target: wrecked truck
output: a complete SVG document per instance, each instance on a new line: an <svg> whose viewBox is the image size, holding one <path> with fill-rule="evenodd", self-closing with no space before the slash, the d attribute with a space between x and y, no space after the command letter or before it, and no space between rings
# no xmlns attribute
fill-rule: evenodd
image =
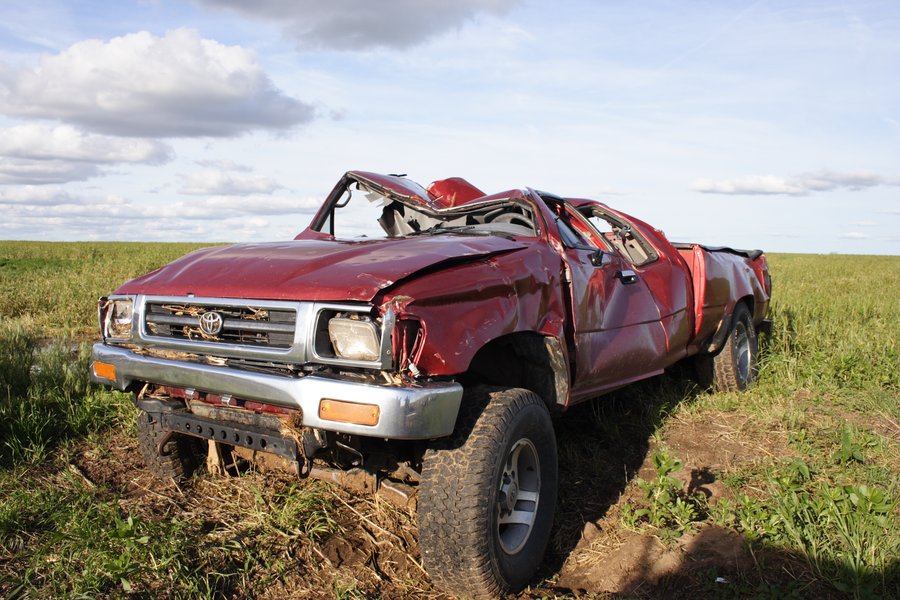
<svg viewBox="0 0 900 600"><path fill-rule="evenodd" d="M274 457L302 477L313 476L391 493L395 501L417 507L422 561L435 583L447 592L468 596L490 596L520 589L532 578L542 559L552 526L557 490L557 445L550 415L633 382L658 375L678 361L693 359L708 382L721 390L743 390L757 378L757 332L765 326L772 284L763 252L670 243L659 229L595 200L566 198L526 187L488 195L460 177L434 182L426 189L403 176L351 171L344 175L305 230L292 241L203 248L126 284L98 302L102 341L93 347L92 380L135 394L140 452L149 469L162 478L188 477L210 451L235 461Z"/></svg>

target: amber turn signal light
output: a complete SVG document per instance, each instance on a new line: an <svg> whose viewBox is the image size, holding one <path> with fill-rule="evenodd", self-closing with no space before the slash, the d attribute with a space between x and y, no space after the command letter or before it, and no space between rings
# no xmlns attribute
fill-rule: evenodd
<svg viewBox="0 0 900 600"><path fill-rule="evenodd" d="M324 398L320 400L318 415L321 419L333 421L345 422L369 426L377 425L380 415L380 409L377 405L355 403Z"/></svg>
<svg viewBox="0 0 900 600"><path fill-rule="evenodd" d="M116 369L115 365L101 362L93 362L93 372L95 376L112 381L116 381Z"/></svg>

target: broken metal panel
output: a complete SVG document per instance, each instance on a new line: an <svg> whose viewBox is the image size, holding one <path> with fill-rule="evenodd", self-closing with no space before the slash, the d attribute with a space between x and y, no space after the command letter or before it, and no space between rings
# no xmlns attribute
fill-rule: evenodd
<svg viewBox="0 0 900 600"><path fill-rule="evenodd" d="M130 281L120 287L117 293L204 297L211 296L252 299L339 301L344 300L369 301L382 289L415 273L446 261L473 260L495 253L526 248L526 243L499 236L422 236L357 242L310 240L215 247L199 250L149 274Z"/></svg>
<svg viewBox="0 0 900 600"><path fill-rule="evenodd" d="M477 262L409 280L394 288L386 298L383 306L402 298L398 308L399 313L416 317L423 325L425 332L417 368L427 375L451 375L465 372L476 352L491 340L513 332L532 331L562 339L564 335L565 310L560 281L561 265L559 257L546 244L534 244L521 251L499 255Z"/></svg>
<svg viewBox="0 0 900 600"><path fill-rule="evenodd" d="M565 254L571 278L571 315L574 331L575 357L574 392L579 395L590 390L600 390L618 386L631 379L660 371L665 365L667 349L665 332L660 321L659 310L646 285L639 279L632 281L624 279L622 274L630 265L618 256L611 256L608 262L599 267L590 262L591 249L568 249Z"/></svg>
<svg viewBox="0 0 900 600"><path fill-rule="evenodd" d="M427 191L432 200L432 205L442 209L458 207L482 197L486 195L484 192L464 179L456 177L440 180L433 182L428 186Z"/></svg>

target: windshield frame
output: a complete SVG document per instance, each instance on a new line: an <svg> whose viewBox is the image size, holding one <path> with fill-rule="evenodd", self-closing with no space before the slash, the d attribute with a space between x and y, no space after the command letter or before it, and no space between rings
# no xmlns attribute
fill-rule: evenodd
<svg viewBox="0 0 900 600"><path fill-rule="evenodd" d="M435 206L434 200L422 186L415 182L399 176L388 176L350 171L346 173L332 191L306 231L296 237L324 237L345 241L369 241L381 239L391 239L416 235L438 235L446 233L457 235L497 235L520 238L539 238L544 236L545 229L543 215L525 193L519 190L478 198L457 206L442 208ZM525 229L525 225L499 223L492 231L489 223L461 223L454 225L424 227L420 230L410 230L400 235L391 235L387 232L380 237L345 237L335 236L335 215L347 198L348 190L355 199L357 194L376 193L384 197L383 207L399 206L406 207L428 218L448 223L453 220L470 218L490 212L491 208L501 209L508 205L523 213L530 225L528 233L512 231L515 226ZM468 231L452 231L460 226L478 226Z"/></svg>

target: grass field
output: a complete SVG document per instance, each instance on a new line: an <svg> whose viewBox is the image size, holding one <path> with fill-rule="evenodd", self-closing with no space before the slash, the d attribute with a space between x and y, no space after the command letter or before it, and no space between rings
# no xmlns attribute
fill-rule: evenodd
<svg viewBox="0 0 900 600"><path fill-rule="evenodd" d="M769 257L774 280L773 334L764 342L760 382L749 394L710 393L675 375L656 378L579 407L556 421L562 474L557 523L540 577L521 597L605 597L611 591L635 597L815 598L826 597L900 598L900 407L900 351L900 257L774 255ZM414 514L394 508L376 497L355 496L323 483L297 480L275 473L225 477L199 476L183 487L155 482L135 456L134 411L127 396L89 385L87 340L96 332L96 299L130 277L150 270L198 246L170 244L0 242L0 597L120 596L181 597L440 597L420 568Z"/></svg>

